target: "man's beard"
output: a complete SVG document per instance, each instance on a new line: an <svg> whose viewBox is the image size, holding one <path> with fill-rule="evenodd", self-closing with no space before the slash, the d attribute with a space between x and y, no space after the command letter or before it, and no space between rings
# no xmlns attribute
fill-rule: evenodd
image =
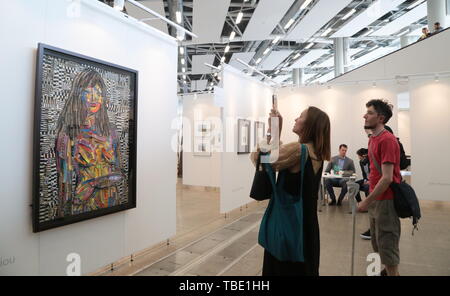
<svg viewBox="0 0 450 296"><path fill-rule="evenodd" d="M375 129L375 126L364 126L364 129L367 130L371 130Z"/></svg>

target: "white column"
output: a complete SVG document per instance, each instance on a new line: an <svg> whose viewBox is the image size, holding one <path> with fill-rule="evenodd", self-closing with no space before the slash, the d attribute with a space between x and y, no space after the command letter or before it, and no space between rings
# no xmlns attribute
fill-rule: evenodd
<svg viewBox="0 0 450 296"><path fill-rule="evenodd" d="M446 0L428 0L427 2L428 16L428 27L431 33L435 32L434 31L434 23L439 22L443 28L447 28L446 19Z"/></svg>
<svg viewBox="0 0 450 296"><path fill-rule="evenodd" d="M348 63L348 38L335 38L334 41L334 55L335 73L335 77L339 76L345 73L346 71L345 67Z"/></svg>
<svg viewBox="0 0 450 296"><path fill-rule="evenodd" d="M303 84L303 69L299 68L294 68L292 73L293 83L294 86L299 86Z"/></svg>

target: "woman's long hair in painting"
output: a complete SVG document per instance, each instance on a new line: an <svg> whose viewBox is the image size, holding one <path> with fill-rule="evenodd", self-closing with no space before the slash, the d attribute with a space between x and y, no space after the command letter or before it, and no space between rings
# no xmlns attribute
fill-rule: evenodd
<svg viewBox="0 0 450 296"><path fill-rule="evenodd" d="M120 171L119 150L115 130L109 121L107 110L107 105L106 86L102 78L98 72L92 69L86 68L76 75L73 81L70 93L57 122L56 133L56 158L58 175L59 203L57 217L60 218L70 215L84 212L88 210L73 210L74 198L79 190L78 185L83 182L86 183L86 176L89 172L82 174L81 171L87 168L81 168L79 164L76 160L78 147L74 147L79 143L84 144L78 138L79 134L84 132L83 127L89 114L89 107L83 99L86 89L91 88L97 85L101 88L101 92L102 102L99 110L92 115L95 119L90 129L95 135L92 137L100 137L103 139L111 139L115 164L111 165L114 171ZM104 185L104 188L116 185ZM84 203L93 202L84 200ZM98 190L91 188L91 195L93 190Z"/></svg>

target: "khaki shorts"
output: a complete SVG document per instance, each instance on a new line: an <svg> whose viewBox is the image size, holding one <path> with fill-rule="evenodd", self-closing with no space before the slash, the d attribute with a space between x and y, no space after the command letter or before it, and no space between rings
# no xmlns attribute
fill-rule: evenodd
<svg viewBox="0 0 450 296"><path fill-rule="evenodd" d="M380 200L382 201L375 200L369 207L370 226L371 240L374 251L379 253L381 259L381 263L388 266L394 266L399 265L400 261L399 243L401 231L401 226L400 221L395 209L393 200Z"/></svg>

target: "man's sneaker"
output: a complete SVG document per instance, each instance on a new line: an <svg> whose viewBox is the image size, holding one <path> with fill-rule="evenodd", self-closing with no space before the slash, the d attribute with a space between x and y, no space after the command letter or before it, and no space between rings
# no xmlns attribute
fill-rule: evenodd
<svg viewBox="0 0 450 296"><path fill-rule="evenodd" d="M333 200L327 205L331 206L335 206L336 205L336 201L334 200Z"/></svg>
<svg viewBox="0 0 450 296"><path fill-rule="evenodd" d="M361 234L360 235L361 238L367 240L371 240L371 238L370 229L365 232Z"/></svg>

